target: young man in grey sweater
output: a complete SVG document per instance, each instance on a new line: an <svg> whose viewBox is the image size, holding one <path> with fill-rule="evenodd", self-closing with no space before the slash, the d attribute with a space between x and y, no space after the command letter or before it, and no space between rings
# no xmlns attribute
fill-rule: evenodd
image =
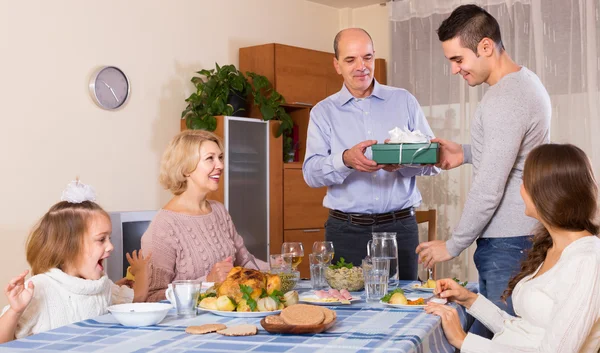
<svg viewBox="0 0 600 353"><path fill-rule="evenodd" d="M535 220L524 215L525 206L520 195L524 162L529 151L540 144L549 143L551 115L551 105L549 95L539 79L532 71L515 63L505 51L497 21L485 10L475 5L463 5L454 10L448 19L443 21L438 30L444 53L451 63L452 73L461 75L471 87L486 83L490 86L477 107L471 128L471 145L462 145L442 139L432 140L440 143L440 168L451 169L466 163L473 164L473 181L460 221L447 241L437 240L420 244L416 250L419 255L419 261L429 268L436 263L453 259L477 239L477 249L474 256L474 261L479 273L480 293L514 316L511 300L504 304L500 298L509 280L520 270L520 263L531 244L531 233L536 224ZM472 330L483 336L491 337L491 333L477 322Z"/></svg>

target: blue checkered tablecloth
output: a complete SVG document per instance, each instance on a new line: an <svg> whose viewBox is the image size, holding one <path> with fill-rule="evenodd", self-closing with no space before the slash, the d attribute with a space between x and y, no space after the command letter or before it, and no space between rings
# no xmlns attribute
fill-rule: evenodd
<svg viewBox="0 0 600 353"><path fill-rule="evenodd" d="M332 307L337 312L337 322L331 330L320 334L292 335L270 334L262 329L259 319L233 318L217 316L207 313L203 313L192 319L178 319L174 310L157 326L135 328L122 326L109 314L69 325L1 345L0 352L23 352L27 351L46 352L66 351L71 352L133 352L137 353L152 352L170 353L229 352L287 352L291 353L308 352L345 353L398 352L454 352L454 348L445 339L439 317L426 314L421 310L403 310L365 302L362 300L351 305ZM205 335L191 335L184 332L187 326L206 323L223 323L229 326L244 323L255 324L259 329L258 335L242 337L229 337L213 333ZM464 328L468 326L470 321L462 307L459 311ZM403 288L409 288L409 282L402 282ZM473 291L477 286L469 286Z"/></svg>

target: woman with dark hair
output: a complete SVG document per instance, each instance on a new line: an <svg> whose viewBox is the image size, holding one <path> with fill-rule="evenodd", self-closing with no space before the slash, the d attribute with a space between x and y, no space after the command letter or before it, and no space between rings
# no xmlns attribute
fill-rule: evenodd
<svg viewBox="0 0 600 353"><path fill-rule="evenodd" d="M483 296L470 292L452 280L444 279L437 282L436 294L466 307L471 314L495 334L491 340L463 331L456 310L448 306L430 303L425 310L442 318L443 329L450 344L466 352L598 352L600 345L600 245L598 217L598 188L589 159L581 149L572 145L547 144L537 147L530 152L525 162L521 195L525 203L525 214L541 222L534 233L533 244L519 272L509 283L503 298L512 297L516 316L512 316L501 310Z"/></svg>

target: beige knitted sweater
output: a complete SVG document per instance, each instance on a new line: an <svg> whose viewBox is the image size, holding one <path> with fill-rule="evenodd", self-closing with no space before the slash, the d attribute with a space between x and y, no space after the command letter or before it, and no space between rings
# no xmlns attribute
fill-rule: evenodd
<svg viewBox="0 0 600 353"><path fill-rule="evenodd" d="M225 260L230 255L234 261L234 266L242 266L250 268L256 268L252 264L253 255L246 249L243 239L237 232L227 211L221 202L209 201L212 211L205 215L187 215L162 209L157 213L141 240L141 247L144 253L151 252L149 294L147 301L151 302L165 299L165 291L169 283L178 280L198 279L204 281L215 263ZM264 261L256 260L263 271L269 268Z"/></svg>

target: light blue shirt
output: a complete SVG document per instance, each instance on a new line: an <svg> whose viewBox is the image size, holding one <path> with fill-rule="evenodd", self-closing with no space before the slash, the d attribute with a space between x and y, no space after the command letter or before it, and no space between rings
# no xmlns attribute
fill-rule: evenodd
<svg viewBox="0 0 600 353"><path fill-rule="evenodd" d="M306 183L312 187L328 187L323 203L324 207L350 213L384 213L420 205L421 195L416 185L416 175L436 175L440 169L433 167L406 167L392 173L382 170L371 173L357 171L345 166L342 159L343 152L361 142L372 139L382 143L390 137L388 132L396 127L407 128L411 131L419 130L427 136L434 136L415 97L403 89L382 85L375 81L372 94L368 97L361 99L354 98L344 84L341 90L320 102L311 110L307 136L306 156L303 165L303 173ZM368 158L373 158L370 146L364 155Z"/></svg>

